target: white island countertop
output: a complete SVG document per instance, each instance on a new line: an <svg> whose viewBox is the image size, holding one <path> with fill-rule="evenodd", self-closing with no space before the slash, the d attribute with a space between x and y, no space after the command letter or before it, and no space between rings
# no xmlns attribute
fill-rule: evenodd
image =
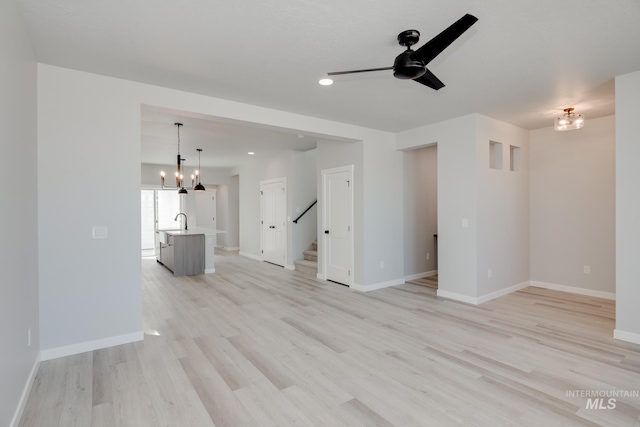
<svg viewBox="0 0 640 427"><path fill-rule="evenodd" d="M209 235L215 234L226 233L226 231L222 230L213 229L200 227L193 228L189 228L188 230L174 229L160 229L157 231L172 235L196 235L200 234Z"/></svg>

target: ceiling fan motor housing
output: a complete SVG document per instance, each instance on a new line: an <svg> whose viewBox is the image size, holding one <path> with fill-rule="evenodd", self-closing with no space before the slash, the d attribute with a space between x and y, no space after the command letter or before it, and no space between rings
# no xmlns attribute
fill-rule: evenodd
<svg viewBox="0 0 640 427"><path fill-rule="evenodd" d="M420 77L425 74L426 70L425 66L423 62L412 58L414 51L408 50L396 57L393 68L395 77L399 79L414 79Z"/></svg>

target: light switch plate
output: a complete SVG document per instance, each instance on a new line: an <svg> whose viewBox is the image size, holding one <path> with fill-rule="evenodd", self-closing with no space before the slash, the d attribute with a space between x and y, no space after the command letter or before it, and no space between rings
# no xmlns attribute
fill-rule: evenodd
<svg viewBox="0 0 640 427"><path fill-rule="evenodd" d="M92 238L95 239L106 239L108 236L108 230L107 226L93 226L92 231Z"/></svg>

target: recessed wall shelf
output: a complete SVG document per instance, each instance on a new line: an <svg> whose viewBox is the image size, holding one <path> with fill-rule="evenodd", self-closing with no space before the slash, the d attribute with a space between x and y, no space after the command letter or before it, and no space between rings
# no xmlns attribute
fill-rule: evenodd
<svg viewBox="0 0 640 427"><path fill-rule="evenodd" d="M519 171L521 166L521 148L516 146L510 145L510 171Z"/></svg>
<svg viewBox="0 0 640 427"><path fill-rule="evenodd" d="M495 141L489 141L489 151L490 161L489 168L501 170L503 169L503 144Z"/></svg>

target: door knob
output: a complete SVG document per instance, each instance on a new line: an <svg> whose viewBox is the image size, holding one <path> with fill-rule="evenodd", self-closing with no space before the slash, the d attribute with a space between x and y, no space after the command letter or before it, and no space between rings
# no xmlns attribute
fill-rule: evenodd
<svg viewBox="0 0 640 427"><path fill-rule="evenodd" d="M325 230L324 232L325 234L329 234L329 230Z"/></svg>
<svg viewBox="0 0 640 427"><path fill-rule="evenodd" d="M269 228L273 229L277 228L274 226L269 226Z"/></svg>

